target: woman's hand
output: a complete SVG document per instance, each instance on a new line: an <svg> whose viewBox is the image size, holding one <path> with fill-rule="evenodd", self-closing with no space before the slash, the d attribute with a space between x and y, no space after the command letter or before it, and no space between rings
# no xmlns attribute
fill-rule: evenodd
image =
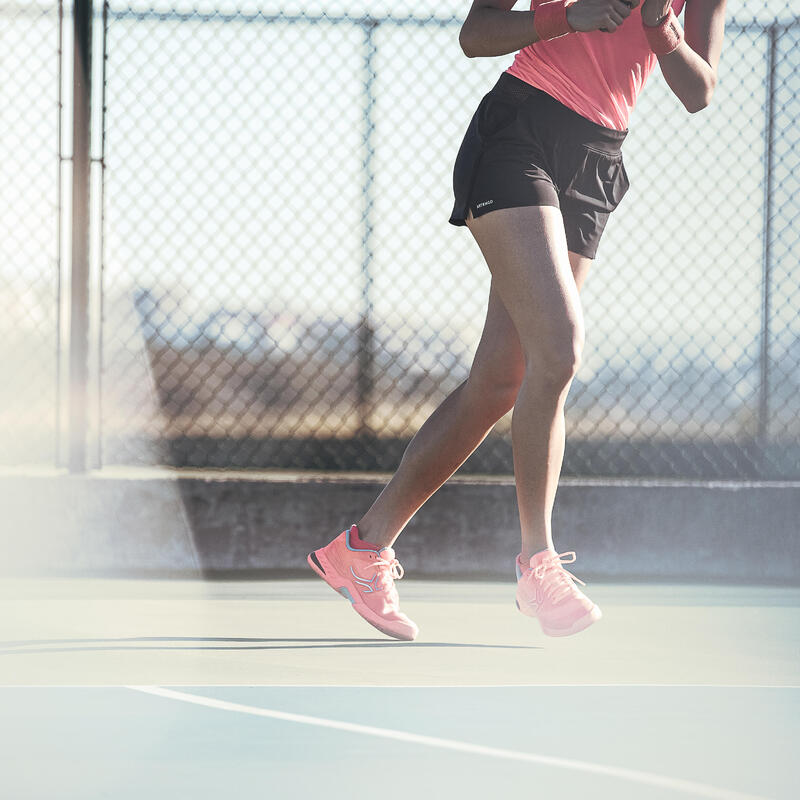
<svg viewBox="0 0 800 800"><path fill-rule="evenodd" d="M614 32L630 14L632 9L639 5L640 0L578 0L568 6L566 11L568 24L576 31L585 32L597 30L602 30L606 32ZM667 2L667 0L657 0L658 3ZM645 0L646 5L654 0Z"/></svg>
<svg viewBox="0 0 800 800"><path fill-rule="evenodd" d="M656 26L661 19L666 16L672 4L672 0L644 0L641 13L644 25L649 26Z"/></svg>

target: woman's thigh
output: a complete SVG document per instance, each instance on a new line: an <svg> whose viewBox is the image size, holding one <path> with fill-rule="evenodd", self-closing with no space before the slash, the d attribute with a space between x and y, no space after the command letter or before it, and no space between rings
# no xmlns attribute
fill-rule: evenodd
<svg viewBox="0 0 800 800"><path fill-rule="evenodd" d="M468 218L467 223L482 252L492 275L492 283L515 329L524 359L559 364L577 359L583 340L583 317L560 211L552 206L527 206L496 210L477 218Z"/></svg>
<svg viewBox="0 0 800 800"><path fill-rule="evenodd" d="M498 290L496 279L493 274L490 285L489 297L485 323L472 365L470 377L473 382L479 382L483 391L511 398L511 404L525 373L525 359L518 332ZM568 250L568 261L576 288L580 291L588 275L592 259ZM489 221L490 214L482 218ZM468 225L473 221L468 216Z"/></svg>

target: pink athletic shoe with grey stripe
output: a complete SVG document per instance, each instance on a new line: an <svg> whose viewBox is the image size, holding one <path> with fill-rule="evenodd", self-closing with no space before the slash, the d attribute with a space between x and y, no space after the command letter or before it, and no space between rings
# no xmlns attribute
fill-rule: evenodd
<svg viewBox="0 0 800 800"><path fill-rule="evenodd" d="M574 581L586 585L562 567L564 563L573 563L576 559L575 551L570 551L562 554L546 549L532 556L528 567L520 561L521 553L517 556L515 564L518 583L516 595L517 606L522 613L538 619L544 633L550 636L565 636L579 632L601 618L602 613L598 606L579 590Z"/></svg>
<svg viewBox="0 0 800 800"><path fill-rule="evenodd" d="M403 640L414 640L418 633L418 626L399 610L399 597L394 585L394 580L403 578L403 569L391 547L380 547L360 540L357 525L353 524L350 529L344 531L326 546L310 553L307 560L312 569L331 587L350 601L355 611L376 628L386 635Z"/></svg>

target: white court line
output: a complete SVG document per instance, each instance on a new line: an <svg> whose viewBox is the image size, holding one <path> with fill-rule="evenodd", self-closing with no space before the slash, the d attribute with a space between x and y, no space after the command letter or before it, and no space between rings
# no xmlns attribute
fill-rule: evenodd
<svg viewBox="0 0 800 800"><path fill-rule="evenodd" d="M370 689L495 689L518 688L567 688L571 689L594 688L658 688L671 689L694 688L760 690L767 689L790 690L800 690L800 684L720 684L716 683L696 684L634 683L566 683L478 684L390 684L301 683L297 684L283 683L194 683L181 681L161 685L185 688L273 688L277 689L290 688L319 688L330 689L347 688ZM42 683L38 684L0 683L0 689L114 689L131 687L114 683L108 684L64 684Z"/></svg>
<svg viewBox="0 0 800 800"><path fill-rule="evenodd" d="M665 683L515 683L492 684L388 684L302 683L297 684L283 683L235 683L231 684L219 683L189 683L181 682L161 685L185 688L241 688L245 686L249 688L326 688L393 689L494 689L517 688L662 688L669 689L694 688L758 690L767 689L796 690L800 689L800 684L748 684L690 683L669 684ZM65 685L65 688L90 688L95 685L81 684ZM59 685L45 684L31 684L33 688L51 688ZM117 683L107 685L98 685L98 688L120 688ZM8 684L9 687L25 687L21 684Z"/></svg>
<svg viewBox="0 0 800 800"><path fill-rule="evenodd" d="M258 688L317 688L402 689L491 689L518 688L698 688L725 689L768 689L795 690L800 689L800 685L770 684L726 684L708 683L704 684L628 683L528 683L514 684L510 683L498 684L367 684L363 683L353 684L317 684L303 683L301 684L247 684L247 686ZM171 684L177 686L233 688L241 688L243 683L227 684L177 684Z"/></svg>
<svg viewBox="0 0 800 800"><path fill-rule="evenodd" d="M652 786L662 787L697 796L727 800L767 800L760 796L745 794L700 783L678 779L647 772L603 765L595 763L485 746L459 741L389 729L267 709L205 697L155 686L127 686L131 690L216 709L340 730L463 752L510 760L536 763L554 767L603 775Z"/></svg>

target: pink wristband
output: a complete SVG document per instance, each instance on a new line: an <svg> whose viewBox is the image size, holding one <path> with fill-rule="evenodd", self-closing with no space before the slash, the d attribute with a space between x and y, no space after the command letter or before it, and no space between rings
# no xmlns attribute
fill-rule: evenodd
<svg viewBox="0 0 800 800"><path fill-rule="evenodd" d="M534 16L534 27L539 40L543 41L559 37L574 31L570 26L567 20L566 13L567 6L575 0L549 0L535 7Z"/></svg>
<svg viewBox="0 0 800 800"><path fill-rule="evenodd" d="M665 55L675 50L684 39L684 32L671 6L663 21L655 26L642 25L651 50L657 55Z"/></svg>

